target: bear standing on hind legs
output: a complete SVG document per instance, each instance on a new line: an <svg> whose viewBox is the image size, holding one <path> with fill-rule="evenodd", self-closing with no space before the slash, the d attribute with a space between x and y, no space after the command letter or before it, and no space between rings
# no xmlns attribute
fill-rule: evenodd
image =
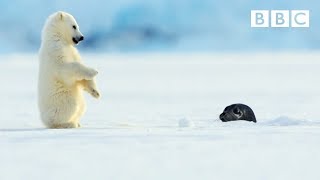
<svg viewBox="0 0 320 180"><path fill-rule="evenodd" d="M94 98L99 98L100 96L96 86L95 77L98 73L95 69L89 68L82 63L81 58L75 46L84 39L84 38L80 31L77 23L73 16L64 12L57 12L48 17L42 31L42 40L39 52L39 59L40 63L39 70L38 93L38 103L41 119L45 126L49 128L76 128L80 127L79 121L86 109L85 102L82 91L84 90L91 94Z"/></svg>

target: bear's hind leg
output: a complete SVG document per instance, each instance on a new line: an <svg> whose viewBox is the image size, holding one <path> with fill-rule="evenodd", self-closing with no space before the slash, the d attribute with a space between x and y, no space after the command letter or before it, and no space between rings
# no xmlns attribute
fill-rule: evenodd
<svg viewBox="0 0 320 180"><path fill-rule="evenodd" d="M79 108L72 119L72 123L73 123L78 127L76 128L80 128L81 127L80 122L80 120L84 113L86 109L86 107L83 101L80 105L79 103Z"/></svg>

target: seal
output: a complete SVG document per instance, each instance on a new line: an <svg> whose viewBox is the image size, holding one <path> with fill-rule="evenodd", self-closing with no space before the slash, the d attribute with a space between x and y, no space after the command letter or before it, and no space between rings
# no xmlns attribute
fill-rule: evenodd
<svg viewBox="0 0 320 180"><path fill-rule="evenodd" d="M224 109L223 113L220 114L220 120L224 122L241 120L250 121L254 122L255 124L257 122L253 110L248 106L244 104L233 104L229 106L228 106Z"/></svg>

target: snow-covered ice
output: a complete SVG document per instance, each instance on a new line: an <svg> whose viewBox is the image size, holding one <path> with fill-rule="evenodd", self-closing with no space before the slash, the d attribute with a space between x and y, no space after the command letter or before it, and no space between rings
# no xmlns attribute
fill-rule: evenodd
<svg viewBox="0 0 320 180"><path fill-rule="evenodd" d="M318 77L320 77L320 54L315 53L275 54L262 53L258 54L164 54L84 55L84 62L100 70L97 81L103 97L98 101L87 95L88 109L82 120L82 129L52 130L44 129L38 115L36 96L37 74L38 63L36 55L0 55L1 90L0 117L0 179L122 179L184 179L238 179L281 180L320 179L319 167L320 157L320 87ZM234 103L246 103L254 110L258 123L252 123L243 121L223 123L218 120L218 115L223 111L224 107ZM178 123L182 119L192 122L193 128L181 128Z"/></svg>
<svg viewBox="0 0 320 180"><path fill-rule="evenodd" d="M185 118L181 118L183 119L180 119L178 125L179 123L179 127L194 127L194 125L193 121L190 120Z"/></svg>

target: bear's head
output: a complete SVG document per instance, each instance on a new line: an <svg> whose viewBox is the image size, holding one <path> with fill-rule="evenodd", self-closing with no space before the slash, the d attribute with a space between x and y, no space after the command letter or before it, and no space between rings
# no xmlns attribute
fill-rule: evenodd
<svg viewBox="0 0 320 180"><path fill-rule="evenodd" d="M65 12L59 11L50 16L47 21L42 33L43 39L50 38L54 41L63 41L64 43L76 45L81 41L84 39L84 38L74 17L70 14Z"/></svg>

